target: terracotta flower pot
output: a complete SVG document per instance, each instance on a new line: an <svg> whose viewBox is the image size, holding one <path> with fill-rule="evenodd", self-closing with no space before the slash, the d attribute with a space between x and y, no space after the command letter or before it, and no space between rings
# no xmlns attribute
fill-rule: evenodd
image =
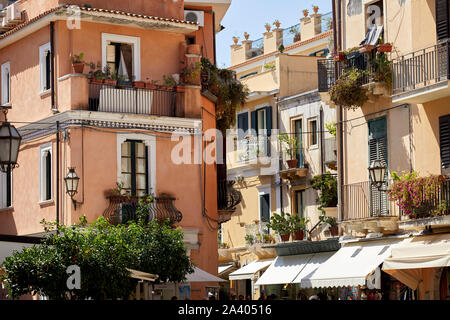
<svg viewBox="0 0 450 320"><path fill-rule="evenodd" d="M293 41L296 42L301 41L301 34L299 33L297 34L296 34Z"/></svg>
<svg viewBox="0 0 450 320"><path fill-rule="evenodd" d="M80 74L82 74L84 70L85 64L83 63L73 63L72 65L75 73Z"/></svg>
<svg viewBox="0 0 450 320"><path fill-rule="evenodd" d="M345 59L345 54L342 52L338 52L334 57L334 61L338 62L339 61L344 61Z"/></svg>
<svg viewBox="0 0 450 320"><path fill-rule="evenodd" d="M248 40L250 36L249 34L245 34L244 36L246 41L247 40Z"/></svg>
<svg viewBox="0 0 450 320"><path fill-rule="evenodd" d="M304 17L307 17L309 13L307 10L304 10L303 13Z"/></svg>
<svg viewBox="0 0 450 320"><path fill-rule="evenodd" d="M371 45L365 45L363 46L359 49L360 54L361 53L363 53L370 52L373 48L373 46Z"/></svg>
<svg viewBox="0 0 450 320"><path fill-rule="evenodd" d="M282 241L285 242L289 241L290 237L290 234L285 234L287 235L280 235Z"/></svg>
<svg viewBox="0 0 450 320"><path fill-rule="evenodd" d="M319 10L319 7L313 7L313 10L315 14L317 14Z"/></svg>
<svg viewBox="0 0 450 320"><path fill-rule="evenodd" d="M392 44L380 44L379 46L378 44L377 51L380 52L392 52Z"/></svg>
<svg viewBox="0 0 450 320"><path fill-rule="evenodd" d="M145 88L154 89L156 89L156 85L155 84L150 82L146 82L145 84Z"/></svg>
<svg viewBox="0 0 450 320"><path fill-rule="evenodd" d="M133 83L133 87L138 88L145 88L145 82L143 81L136 81L134 82Z"/></svg>
<svg viewBox="0 0 450 320"><path fill-rule="evenodd" d="M101 79L92 78L91 81L91 83L95 83L102 84L105 82L103 81L105 80Z"/></svg>
<svg viewBox="0 0 450 320"><path fill-rule="evenodd" d="M303 240L304 238L304 230L298 230L293 233L293 239L296 240Z"/></svg>
<svg viewBox="0 0 450 320"><path fill-rule="evenodd" d="M289 169L296 168L298 163L298 159L293 159L295 160L287 160L287 162Z"/></svg>
<svg viewBox="0 0 450 320"><path fill-rule="evenodd" d="M265 26L265 27L268 33L269 32L271 31L271 26Z"/></svg>
<svg viewBox="0 0 450 320"><path fill-rule="evenodd" d="M339 235L339 228L336 224L336 226L333 226L329 228L329 229L331 236L335 237Z"/></svg>
<svg viewBox="0 0 450 320"><path fill-rule="evenodd" d="M117 80L105 79L104 82L105 85L114 86L118 85L117 84Z"/></svg>
<svg viewBox="0 0 450 320"><path fill-rule="evenodd" d="M281 23L277 22L276 24L275 22L275 25L277 29L280 28Z"/></svg>
<svg viewBox="0 0 450 320"><path fill-rule="evenodd" d="M239 41L239 39L237 38L233 38L234 44L236 44L237 45Z"/></svg>

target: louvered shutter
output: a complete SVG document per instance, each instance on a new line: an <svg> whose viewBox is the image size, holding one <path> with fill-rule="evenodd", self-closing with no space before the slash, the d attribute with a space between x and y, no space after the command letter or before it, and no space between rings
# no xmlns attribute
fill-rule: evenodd
<svg viewBox="0 0 450 320"><path fill-rule="evenodd" d="M439 117L440 144L440 148L441 162L442 169L446 169L450 167L450 115Z"/></svg>
<svg viewBox="0 0 450 320"><path fill-rule="evenodd" d="M377 119L369 121L369 139L368 143L369 151L369 165L373 161L378 159L382 161L387 168L388 166L388 155L387 132L387 125L385 116ZM370 181L371 195L371 216L381 216L389 214L389 208L388 204L387 193L379 190L374 186L372 185L372 181ZM386 169L385 181L388 181L389 173ZM383 190L388 188L388 183L382 186Z"/></svg>
<svg viewBox="0 0 450 320"><path fill-rule="evenodd" d="M257 130L258 126L257 119L257 111L252 111L251 114L251 123L252 135L256 135L258 134Z"/></svg>
<svg viewBox="0 0 450 320"><path fill-rule="evenodd" d="M449 38L450 33L449 16L449 0L437 0L435 1L436 5L436 26L437 40L440 41Z"/></svg>

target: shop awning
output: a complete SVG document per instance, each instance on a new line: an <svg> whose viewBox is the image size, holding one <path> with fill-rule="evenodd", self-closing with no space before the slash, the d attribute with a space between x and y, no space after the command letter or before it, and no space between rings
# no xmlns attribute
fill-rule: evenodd
<svg viewBox="0 0 450 320"><path fill-rule="evenodd" d="M373 241L353 243L347 243L318 268L304 279L300 280L304 287L333 287L366 285L366 279L391 253L391 247L402 240L394 239L396 240Z"/></svg>
<svg viewBox="0 0 450 320"><path fill-rule="evenodd" d="M306 288L311 288L310 281L311 277L313 277L318 269L336 253L335 251L331 252L316 253L311 259L305 267L297 276L292 283L301 283L301 287Z"/></svg>
<svg viewBox="0 0 450 320"><path fill-rule="evenodd" d="M218 272L219 276L224 273L231 271L233 269L233 265L229 264L231 265L219 266L218 267Z"/></svg>
<svg viewBox="0 0 450 320"><path fill-rule="evenodd" d="M292 283L296 277L305 267L314 255L315 254L306 254L304 255L280 256L279 255L259 279L256 283L256 285L268 285L285 284Z"/></svg>
<svg viewBox="0 0 450 320"><path fill-rule="evenodd" d="M183 281L187 283L200 282L224 282L227 280L224 280L205 271L197 267L194 267L194 272L190 274L186 275L187 280Z"/></svg>
<svg viewBox="0 0 450 320"><path fill-rule="evenodd" d="M274 259L270 259L266 260L254 261L243 267L234 272L229 275L229 280L242 280L251 279L253 278L255 273L260 271L270 266Z"/></svg>
<svg viewBox="0 0 450 320"><path fill-rule="evenodd" d="M392 249L391 256L385 259L382 270L389 274L414 290L418 287L423 278L422 269L427 268L442 267L446 267L450 266L450 234L422 236L406 239L400 244Z"/></svg>

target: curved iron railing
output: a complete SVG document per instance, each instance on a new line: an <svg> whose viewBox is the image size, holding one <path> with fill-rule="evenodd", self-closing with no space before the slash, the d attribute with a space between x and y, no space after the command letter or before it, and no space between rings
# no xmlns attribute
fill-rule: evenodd
<svg viewBox="0 0 450 320"><path fill-rule="evenodd" d="M220 181L218 184L218 210L235 210L236 206L240 204L242 200L242 196L241 192L233 188L235 181Z"/></svg>
<svg viewBox="0 0 450 320"><path fill-rule="evenodd" d="M137 221L138 218L137 213L140 198L136 197L118 196L110 196L108 198L110 202L108 208L104 211L103 216L111 223L115 225L120 224L124 224L130 221ZM182 213L174 205L175 198L155 198L149 203L149 207L146 222L157 220L169 220L171 224L182 221ZM148 200L144 199L142 200L146 201Z"/></svg>

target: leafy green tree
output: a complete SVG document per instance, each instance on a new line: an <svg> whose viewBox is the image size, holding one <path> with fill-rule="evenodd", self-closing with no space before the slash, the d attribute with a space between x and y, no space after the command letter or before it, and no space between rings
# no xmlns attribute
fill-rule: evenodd
<svg viewBox="0 0 450 320"><path fill-rule="evenodd" d="M147 222L143 219L123 225L112 226L102 217L92 224L88 225L84 217L78 225L64 226L53 224L46 224L46 230L56 229L57 233L46 236L41 245L37 245L14 254L6 259L3 265L5 272L3 278L13 299L25 294L40 294L56 300L82 300L90 298L97 300L106 299L127 299L135 289L136 281L130 277L130 273L127 268L158 275L161 282L179 282L185 280L186 275L193 272L193 266L186 254L186 249L183 242L183 232L179 229L174 229L165 221L155 221ZM81 273L81 288L71 290L67 289L67 280L70 275L65 272L70 265L76 265L80 267Z"/></svg>

